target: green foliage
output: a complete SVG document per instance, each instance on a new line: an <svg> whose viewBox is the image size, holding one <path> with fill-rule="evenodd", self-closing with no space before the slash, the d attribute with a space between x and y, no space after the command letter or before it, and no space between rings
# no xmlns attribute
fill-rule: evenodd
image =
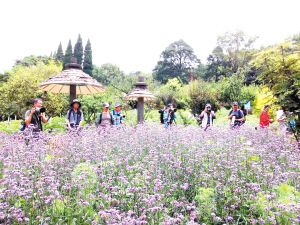
<svg viewBox="0 0 300 225"><path fill-rule="evenodd" d="M217 45L220 46L226 55L230 70L231 74L237 73L242 68L246 65L248 64L252 57L252 49L251 49L253 44L257 38L258 37L251 37L247 36L243 31L236 30L238 31L232 32L227 32L224 34L218 37L217 41Z"/></svg>
<svg viewBox="0 0 300 225"><path fill-rule="evenodd" d="M105 85L111 85L109 84L117 85L124 82L125 76L124 71L123 73L117 65L110 64L108 63L109 64L104 64L99 67L94 66L92 75L96 80Z"/></svg>
<svg viewBox="0 0 300 225"><path fill-rule="evenodd" d="M220 101L228 105L235 101L241 102L241 100L240 98L243 85L243 77L240 77L236 74L230 77L224 78L223 78L218 85L218 89L220 94Z"/></svg>
<svg viewBox="0 0 300 225"><path fill-rule="evenodd" d="M205 73L203 78L204 80L208 80L218 82L221 78L226 77L231 75L230 72L230 63L227 56L223 53L223 49L219 46L218 46L213 50L212 54L209 55L207 59L207 69Z"/></svg>
<svg viewBox="0 0 300 225"><path fill-rule="evenodd" d="M65 117L54 117L50 119L47 124L43 124L43 127L45 131L57 133L64 132L66 129L66 124Z"/></svg>
<svg viewBox="0 0 300 225"><path fill-rule="evenodd" d="M21 120L10 120L12 121L8 121L0 122L0 131L3 132L9 133L13 133L17 132L20 128Z"/></svg>
<svg viewBox="0 0 300 225"><path fill-rule="evenodd" d="M51 57L45 56L39 56L29 55L31 56L27 56L20 60L17 60L15 64L15 66L18 66L29 67L38 65L40 63L47 65L53 63L53 59Z"/></svg>
<svg viewBox="0 0 300 225"><path fill-rule="evenodd" d="M159 100L160 101L165 105L169 104L170 103L175 104L176 107L184 109L187 108L187 103L188 93L187 89L178 78L174 78L169 80L166 84L161 86L160 88L156 90L156 93L155 93ZM162 106L161 103L160 106Z"/></svg>
<svg viewBox="0 0 300 225"><path fill-rule="evenodd" d="M211 215L214 211L216 208L216 204L215 200L216 196L214 189L211 188L199 187L197 193L196 197L195 195L195 200L197 204L197 210L199 214L199 217L202 222L210 222L211 220Z"/></svg>
<svg viewBox="0 0 300 225"><path fill-rule="evenodd" d="M194 81L190 83L188 87L189 89L189 98L188 102L193 114L200 114L204 109L206 104L209 103L212 105L212 110L216 111L220 108L219 99L218 101L219 95L217 89L215 88L213 84L199 80L200 81Z"/></svg>
<svg viewBox="0 0 300 225"><path fill-rule="evenodd" d="M79 33L77 41L74 47L74 56L77 60L77 62L80 66L82 64L83 60L83 48L82 39Z"/></svg>
<svg viewBox="0 0 300 225"><path fill-rule="evenodd" d="M233 32L228 32L218 37L217 45L213 51L209 56L207 60L207 70L203 79L213 81L218 81L225 77L229 77L237 73L239 77L243 76L246 81L248 85L254 81L257 75L256 69L248 65L253 58L253 54L257 51L252 48L252 44L256 41L256 37L251 37L247 36L244 32L240 31Z"/></svg>
<svg viewBox="0 0 300 225"><path fill-rule="evenodd" d="M69 40L67 48L65 52L63 63L63 67L65 68L66 64L71 63L71 60L73 56L73 52L72 47L71 40Z"/></svg>
<svg viewBox="0 0 300 225"><path fill-rule="evenodd" d="M182 110L177 110L176 115L176 124L187 125L198 125L198 123L194 116L191 112Z"/></svg>
<svg viewBox="0 0 300 225"><path fill-rule="evenodd" d="M115 88L111 86L107 86L105 92L104 92L100 94L90 95L84 95L79 98L81 98L82 108L84 113L85 119L88 123L95 120L97 116L102 110L102 105L104 102L108 102L111 106L111 110L113 109L113 105L117 102L122 103L124 94Z"/></svg>
<svg viewBox="0 0 300 225"><path fill-rule="evenodd" d="M276 104L277 100L272 91L267 87L262 87L260 90L256 95L253 102L253 109L254 113L259 114L263 109L264 105L268 104L269 105L270 105L269 115L273 118L275 118L276 114L276 111L280 109L280 107Z"/></svg>
<svg viewBox="0 0 300 225"><path fill-rule="evenodd" d="M258 79L261 82L271 89L274 94L277 98L279 104L287 108L292 109L300 109L300 58L299 51L300 43L296 41L289 41L264 49L258 53L257 52L255 59L251 62L260 72Z"/></svg>
<svg viewBox="0 0 300 225"><path fill-rule="evenodd" d="M165 83L171 78L181 78L182 82L186 83L190 80L191 72L199 65L200 61L194 53L193 49L186 43L182 39L169 45L161 54L161 58L158 62L154 70L154 78L160 82Z"/></svg>
<svg viewBox="0 0 300 225"><path fill-rule="evenodd" d="M276 191L278 201L284 204L295 203L297 203L300 199L300 192L297 191L294 187L289 185L285 183L282 183L275 189L275 193Z"/></svg>
<svg viewBox="0 0 300 225"><path fill-rule="evenodd" d="M11 115L15 114L22 118L22 114L31 106L27 103L32 99L38 97L42 97L43 95L42 91L39 89L38 85L43 81L51 76L60 72L61 70L61 66L56 64L55 60L49 60L48 65L38 61L37 65L26 67L20 65L15 67L10 71L10 75L8 80L0 87L0 115ZM54 108L61 109L61 107L55 105L55 101L57 103L60 101L56 100L52 103L49 100L49 104ZM49 97L50 100L55 98ZM58 113L57 111L53 112L54 113Z"/></svg>
<svg viewBox="0 0 300 225"><path fill-rule="evenodd" d="M83 71L88 74L91 75L92 75L93 67L92 54L92 50L90 40L88 40L86 45L85 47L84 54Z"/></svg>

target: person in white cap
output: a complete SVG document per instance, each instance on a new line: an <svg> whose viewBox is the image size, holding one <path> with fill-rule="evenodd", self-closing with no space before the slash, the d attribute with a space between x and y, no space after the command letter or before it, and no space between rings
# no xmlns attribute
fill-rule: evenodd
<svg viewBox="0 0 300 225"><path fill-rule="evenodd" d="M103 109L101 113L99 115L96 121L96 126L99 127L111 127L109 126L113 125L113 116L109 111L109 107L111 106L107 103L103 103Z"/></svg>
<svg viewBox="0 0 300 225"><path fill-rule="evenodd" d="M125 120L125 115L123 115L121 111L122 105L120 103L116 103L115 106L115 108L111 113L113 117L113 125L120 126L118 125L123 124L125 123L124 118Z"/></svg>
<svg viewBox="0 0 300 225"><path fill-rule="evenodd" d="M212 108L210 104L206 104L205 107L205 109L201 112L200 116L199 116L202 122L200 126L206 130L209 127L213 125L213 120L216 118L215 113L211 108Z"/></svg>

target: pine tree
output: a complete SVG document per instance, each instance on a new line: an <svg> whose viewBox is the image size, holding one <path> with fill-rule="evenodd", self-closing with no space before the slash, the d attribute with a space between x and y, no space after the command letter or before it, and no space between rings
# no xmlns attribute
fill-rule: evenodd
<svg viewBox="0 0 300 225"><path fill-rule="evenodd" d="M77 59L77 63L80 65L82 65L83 57L83 48L82 39L80 35L80 33L77 40L77 43L75 44L74 51L74 57Z"/></svg>
<svg viewBox="0 0 300 225"><path fill-rule="evenodd" d="M57 61L59 61L63 62L64 58L64 55L61 42L60 43L58 47L57 51L54 57Z"/></svg>
<svg viewBox="0 0 300 225"><path fill-rule="evenodd" d="M73 57L73 53L72 48L71 40L69 40L67 48L65 54L63 62L64 66L65 69L65 65L71 62L71 58Z"/></svg>
<svg viewBox="0 0 300 225"><path fill-rule="evenodd" d="M88 74L91 75L92 75L93 68L92 57L92 52L90 40L88 40L86 45L85 47L84 54L83 71Z"/></svg>

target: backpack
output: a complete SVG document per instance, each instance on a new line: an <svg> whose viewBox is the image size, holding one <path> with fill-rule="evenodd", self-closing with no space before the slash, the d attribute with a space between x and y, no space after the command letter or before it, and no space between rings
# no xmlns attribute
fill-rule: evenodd
<svg viewBox="0 0 300 225"><path fill-rule="evenodd" d="M82 111L80 110L78 110L79 113L77 114L76 123L78 120L78 116L81 120L82 115ZM68 117L68 121L70 121L71 111L73 111L73 109L70 109L68 112L67 119Z"/></svg>
<svg viewBox="0 0 300 225"><path fill-rule="evenodd" d="M164 115L164 110L162 109L158 111L160 114L160 120L161 124L164 124L164 120L163 115L164 117L163 113Z"/></svg>
<svg viewBox="0 0 300 225"><path fill-rule="evenodd" d="M23 119L20 123L20 129L18 130L23 131L26 129L26 125L24 120Z"/></svg>
<svg viewBox="0 0 300 225"><path fill-rule="evenodd" d="M239 108L238 110L238 115L241 119L242 116L242 112ZM231 114L233 110L231 110L229 114L230 115ZM244 114L244 116L245 116L245 115Z"/></svg>
<svg viewBox="0 0 300 225"><path fill-rule="evenodd" d="M100 120L96 121L96 125L97 127L101 124L102 120L102 113L100 113L99 115L99 119ZM111 121L112 126L114 122L113 121L113 117L112 113L110 113Z"/></svg>

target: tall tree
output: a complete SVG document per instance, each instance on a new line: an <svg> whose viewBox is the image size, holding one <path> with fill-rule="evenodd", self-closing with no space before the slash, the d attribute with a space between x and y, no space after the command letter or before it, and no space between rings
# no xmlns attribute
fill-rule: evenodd
<svg viewBox="0 0 300 225"><path fill-rule="evenodd" d="M109 85L111 84L116 85L121 84L122 86L122 81L124 81L125 77L124 73L123 73L117 65L115 65L107 63L107 64L100 65L102 66L100 67L94 66L92 75L96 80L105 85Z"/></svg>
<svg viewBox="0 0 300 225"><path fill-rule="evenodd" d="M185 42L183 40L179 40L169 45L161 54L160 59L157 64L154 70L153 69L154 75L153 73L155 79L165 84L170 78L180 78L184 83L188 83L192 72L199 65L200 61L194 53L193 49Z"/></svg>
<svg viewBox="0 0 300 225"><path fill-rule="evenodd" d="M63 62L63 66L65 69L65 65L71 62L71 58L73 57L73 52L72 47L71 40L69 40L67 48L65 54Z"/></svg>
<svg viewBox="0 0 300 225"><path fill-rule="evenodd" d="M209 56L207 59L207 68L204 79L207 80L219 81L222 77L226 77L229 76L230 64L230 63L227 56L223 53L223 49L219 46L217 46Z"/></svg>
<svg viewBox="0 0 300 225"><path fill-rule="evenodd" d="M55 57L56 60L59 61L63 62L64 58L64 55L61 42L60 43L56 52Z"/></svg>
<svg viewBox="0 0 300 225"><path fill-rule="evenodd" d="M82 39L80 35L79 33L79 35L77 41L74 47L74 56L77 60L77 63L80 65L82 65L83 57L83 48Z"/></svg>
<svg viewBox="0 0 300 225"><path fill-rule="evenodd" d="M85 47L84 54L83 71L88 74L91 75L92 75L93 68L92 55L92 50L90 40L88 40L86 45Z"/></svg>
<svg viewBox="0 0 300 225"><path fill-rule="evenodd" d="M220 46L224 53L228 58L228 60L230 64L231 73L233 74L238 72L238 70L248 63L251 59L252 54L252 46L255 41L258 37L250 37L246 35L243 31L238 31L234 32L227 32L224 34L218 37L217 42L217 46Z"/></svg>

